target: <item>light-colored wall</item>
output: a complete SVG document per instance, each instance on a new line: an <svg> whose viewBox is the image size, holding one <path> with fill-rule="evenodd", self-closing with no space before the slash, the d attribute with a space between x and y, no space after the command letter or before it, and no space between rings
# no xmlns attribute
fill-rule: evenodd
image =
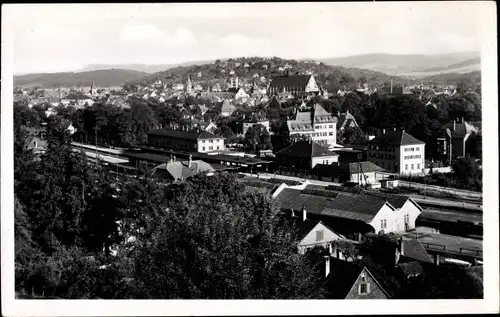
<svg viewBox="0 0 500 317"><path fill-rule="evenodd" d="M198 140L198 145L197 149L199 153L204 153L214 151L220 151L225 150L225 146L223 137L219 139L210 139ZM212 147L212 149L209 148Z"/></svg>
<svg viewBox="0 0 500 317"><path fill-rule="evenodd" d="M307 92L317 92L319 89L316 82L314 78L314 76L310 76L310 78L305 90Z"/></svg>
<svg viewBox="0 0 500 317"><path fill-rule="evenodd" d="M337 240L341 239L341 237L326 227L320 222L299 242L298 246L298 250L299 254L304 254L307 248L312 248L316 246L322 246L327 248L329 243ZM323 239L319 241L316 241L316 232L322 230L323 230Z"/></svg>
<svg viewBox="0 0 500 317"><path fill-rule="evenodd" d="M420 174L424 173L425 147L424 143L421 145L415 145L401 146L399 155L400 159L400 174ZM409 156L414 156L413 158L409 158ZM408 165L408 169L406 169L406 165ZM411 168L413 163L413 169ZM415 157L416 156L420 157Z"/></svg>
<svg viewBox="0 0 500 317"><path fill-rule="evenodd" d="M392 210L386 203L379 211L369 224L375 229L375 234L382 230L386 233L392 232L396 232L404 230L403 215L401 215L396 211ZM381 220L384 219L387 221L387 227L382 229L381 225ZM397 225L399 225L399 230L397 229Z"/></svg>
<svg viewBox="0 0 500 317"><path fill-rule="evenodd" d="M329 145L336 144L336 138L337 140L336 131L336 122L326 122L316 124L312 130L300 131L289 131L290 136L295 135L306 135L311 136L312 140L316 142L321 143L321 142L325 145ZM325 134L327 135L322 135Z"/></svg>
<svg viewBox="0 0 500 317"><path fill-rule="evenodd" d="M421 212L412 202L408 200L400 209L392 210L387 204L383 206L377 214L372 220L370 224L375 230L375 234L382 230L386 233L393 232L401 232L405 231L405 221L404 219L405 215L409 215L409 220L408 225L409 229L415 228L415 222L417 218ZM381 224L381 220L384 219L387 221L387 227L382 229Z"/></svg>
<svg viewBox="0 0 500 317"><path fill-rule="evenodd" d="M315 165L320 164L326 164L330 165L330 164L338 162L338 156L323 156L321 157L313 157L312 160L311 164L311 168L314 168Z"/></svg>
<svg viewBox="0 0 500 317"><path fill-rule="evenodd" d="M354 284L347 295L345 299L388 299L388 297L384 291L380 287L377 283L365 268L358 277ZM363 274L365 278L365 282L369 285L367 288L369 292L366 294L360 295L360 284L362 284L362 278Z"/></svg>
<svg viewBox="0 0 500 317"><path fill-rule="evenodd" d="M376 173L374 172L370 172L368 173L352 173L350 176L350 182L353 182L361 184L371 184L377 182L376 175Z"/></svg>

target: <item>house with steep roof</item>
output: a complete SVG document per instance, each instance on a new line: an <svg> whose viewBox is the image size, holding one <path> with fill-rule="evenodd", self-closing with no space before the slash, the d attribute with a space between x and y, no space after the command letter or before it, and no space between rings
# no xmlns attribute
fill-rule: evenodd
<svg viewBox="0 0 500 317"><path fill-rule="evenodd" d="M319 180L326 181L331 181L337 183L344 183L349 182L356 183L360 185L369 185L378 184L380 180L384 179L384 176L386 171L380 167L369 161L365 161L361 162L354 162L345 164L333 165L318 164L314 167L312 172L317 175Z"/></svg>
<svg viewBox="0 0 500 317"><path fill-rule="evenodd" d="M200 121L195 125L197 126L203 131L205 131L213 134L217 129L217 125L213 122L211 120L209 121Z"/></svg>
<svg viewBox="0 0 500 317"><path fill-rule="evenodd" d="M156 147L192 152L204 153L216 151L224 151L225 149L224 137L215 135L205 131L185 131L161 129L148 133L148 145Z"/></svg>
<svg viewBox="0 0 500 317"><path fill-rule="evenodd" d="M311 170L318 164L323 164L327 165L335 163L338 161L338 154L330 151L326 148L312 141L298 141L275 153L276 155L276 165L282 167L287 167L306 170Z"/></svg>
<svg viewBox="0 0 500 317"><path fill-rule="evenodd" d="M448 158L450 162L455 159L461 157L465 157L467 153L467 141L478 136L480 131L477 127L465 121L462 117L460 121L456 120L450 123L446 124L443 128L445 132L447 142L446 143L446 153L448 154Z"/></svg>
<svg viewBox="0 0 500 317"><path fill-rule="evenodd" d="M390 172L402 174L420 174L424 173L425 151L425 143L415 138L403 130L385 131L384 128L382 135L376 137L369 142L367 153L367 159L386 170Z"/></svg>
<svg viewBox="0 0 500 317"><path fill-rule="evenodd" d="M315 104L310 111L301 112L297 112L294 119L286 121L290 137L297 136L304 136L312 139L312 141L323 145L334 147L337 143L337 118L328 113L321 105Z"/></svg>
<svg viewBox="0 0 500 317"><path fill-rule="evenodd" d="M316 96L319 92L319 88L313 75L287 75L281 76L273 77L269 85L268 91L270 95L277 95L283 93L288 93L298 98L301 98L309 96Z"/></svg>
<svg viewBox="0 0 500 317"><path fill-rule="evenodd" d="M329 256L325 256L325 264L326 286L329 298L334 299L389 299L390 297L389 293L384 289L380 283L368 269L367 267L355 263L339 260Z"/></svg>
<svg viewBox="0 0 500 317"><path fill-rule="evenodd" d="M299 254L305 254L307 251L316 247L321 247L327 250L331 248L332 242L342 239L346 239L343 236L336 233L327 226L320 220L310 220L312 219L300 219L296 225L297 229L297 235L299 240L297 248ZM301 214L299 217L303 217Z"/></svg>
<svg viewBox="0 0 500 317"><path fill-rule="evenodd" d="M191 177L200 173L205 173L212 176L215 170L210 164L205 162L201 160L192 160L191 155L188 161L176 161L172 156L170 161L166 163L163 163L155 167L151 170L151 174L156 177L164 181L171 182L185 181L187 178Z"/></svg>
<svg viewBox="0 0 500 317"><path fill-rule="evenodd" d="M236 112L236 107L227 99L225 99L222 104L221 109L221 115L224 116L230 116L235 110Z"/></svg>
<svg viewBox="0 0 500 317"><path fill-rule="evenodd" d="M276 190L273 195L279 204L284 215L289 215L293 211L307 213L307 219L320 220L335 232L357 242L362 240L364 235L371 233L403 232L415 227L415 220L421 214L421 209L415 202L405 203L412 198L404 197L399 200L393 200L366 194L358 194L342 192L326 188L320 189L307 187L303 188L289 188L285 186ZM415 208L409 204L415 203Z"/></svg>
<svg viewBox="0 0 500 317"><path fill-rule="evenodd" d="M242 134L245 135L249 128L254 126L257 125L261 125L266 128L267 131L271 134L269 121L265 116L257 114L253 114L250 119L247 119L243 120L242 125Z"/></svg>
<svg viewBox="0 0 500 317"><path fill-rule="evenodd" d="M343 132L347 127L352 128L358 128L359 130L359 125L358 125L354 116L347 110L345 111L347 112L342 113L338 116L337 123L337 129L341 132Z"/></svg>

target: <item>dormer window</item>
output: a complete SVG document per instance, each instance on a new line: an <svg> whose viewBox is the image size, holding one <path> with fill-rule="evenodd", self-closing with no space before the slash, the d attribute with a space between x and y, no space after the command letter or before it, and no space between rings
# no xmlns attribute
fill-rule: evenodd
<svg viewBox="0 0 500 317"><path fill-rule="evenodd" d="M370 293L370 283L368 283L366 277L364 273L362 273L360 277L361 281L358 288L358 294L361 295L365 295Z"/></svg>

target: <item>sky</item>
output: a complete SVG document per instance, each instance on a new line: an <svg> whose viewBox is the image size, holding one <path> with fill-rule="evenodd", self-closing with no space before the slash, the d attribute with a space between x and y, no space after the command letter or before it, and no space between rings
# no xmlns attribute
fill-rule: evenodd
<svg viewBox="0 0 500 317"><path fill-rule="evenodd" d="M369 2L359 3L240 3L114 4L79 4L7 5L8 26L13 34L14 74L81 70L88 64L173 64L191 61L202 61L241 56L276 56L284 58L313 59L358 55L372 53L411 54L437 54L467 51L479 51L481 42L481 12L486 8L479 3L442 2L399 2L391 3Z"/></svg>

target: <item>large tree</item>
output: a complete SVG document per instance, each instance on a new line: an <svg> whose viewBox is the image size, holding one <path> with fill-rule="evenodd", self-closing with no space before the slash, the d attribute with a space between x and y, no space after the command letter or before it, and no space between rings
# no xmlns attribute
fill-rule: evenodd
<svg viewBox="0 0 500 317"><path fill-rule="evenodd" d="M289 229L279 225L278 210L269 197L261 194L247 193L232 175L225 174L213 177L199 176L192 178L182 185L168 188L165 198L169 203L161 213L149 219L155 225L150 225L147 237L140 239L135 250L134 290L136 298L247 299L265 298L270 299L289 298L302 299L322 297L321 276L318 272L323 267L322 263L311 263L308 258L297 254L295 245L297 241Z"/></svg>

